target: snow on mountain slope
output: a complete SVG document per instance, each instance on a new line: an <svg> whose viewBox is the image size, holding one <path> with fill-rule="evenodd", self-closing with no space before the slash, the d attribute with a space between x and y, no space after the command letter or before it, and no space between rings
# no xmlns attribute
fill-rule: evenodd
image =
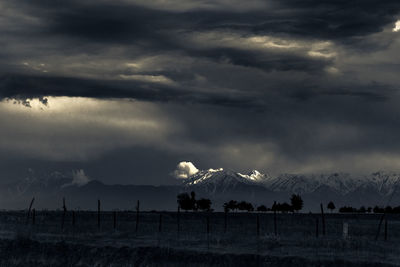
<svg viewBox="0 0 400 267"><path fill-rule="evenodd" d="M236 190L242 187L247 186L259 186L263 189L262 180L265 176L257 171L253 171L253 172L247 175L242 174L220 168L221 169L212 169L200 171L194 175L183 181L183 185L186 187L195 187L202 190L212 194L219 193L223 193Z"/></svg>
<svg viewBox="0 0 400 267"><path fill-rule="evenodd" d="M200 171L183 182L184 186L189 187L193 186L200 187L206 187L210 191L217 192L215 191L225 192L241 185L249 185L262 186L267 189L274 192L285 192L301 194L310 194L324 188L340 195L345 195L355 191L359 192L364 189L368 191L372 189L382 196L387 196L393 193L397 188L400 175L395 173L376 172L370 175L351 175L347 173L319 174L302 175L294 174L284 174L274 177L261 173L255 170L248 174L244 174L225 170L221 168L219 169L212 169Z"/></svg>

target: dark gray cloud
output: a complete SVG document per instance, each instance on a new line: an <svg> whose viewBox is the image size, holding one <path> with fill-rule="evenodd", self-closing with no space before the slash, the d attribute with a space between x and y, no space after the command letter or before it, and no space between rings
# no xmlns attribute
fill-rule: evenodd
<svg viewBox="0 0 400 267"><path fill-rule="evenodd" d="M399 147L398 107L400 78L398 72L400 33L393 30L395 23L400 17L400 3L394 0L380 1L292 0L276 1L196 1L183 0L175 1L43 1L6 0L0 3L0 47L0 110L0 122L5 126L0 138L0 158L9 163L21 162L42 168L48 161L62 168L86 169L91 176L103 176L105 163L110 161L118 165L120 181L129 182L129 166L135 161L141 175L151 177L151 182L164 181L167 167L173 162L192 160L201 167L258 168L275 172L296 171L311 172L341 169L359 171L400 166ZM142 183L147 178L137 178L135 182ZM14 102L31 108L21 109ZM3 163L1 173L8 173ZM151 169L151 164L161 167Z"/></svg>

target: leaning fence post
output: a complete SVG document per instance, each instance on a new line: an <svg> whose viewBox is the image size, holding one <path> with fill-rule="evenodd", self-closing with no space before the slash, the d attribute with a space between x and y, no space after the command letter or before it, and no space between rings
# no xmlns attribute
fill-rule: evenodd
<svg viewBox="0 0 400 267"><path fill-rule="evenodd" d="M97 215L97 220L98 228L100 231L100 217L101 203L99 199L98 200Z"/></svg>
<svg viewBox="0 0 400 267"><path fill-rule="evenodd" d="M33 209L32 212L32 225L35 225L36 213L35 209Z"/></svg>
<svg viewBox="0 0 400 267"><path fill-rule="evenodd" d="M30 214L32 207L32 206L34 202L35 198L33 197L30 203L30 205L28 211L26 222L27 225L29 222Z"/></svg>
<svg viewBox="0 0 400 267"><path fill-rule="evenodd" d="M140 205L140 201L138 200L137 199L136 212L136 225L135 229L136 233L138 232L139 220Z"/></svg>
<svg viewBox="0 0 400 267"><path fill-rule="evenodd" d="M325 236L326 234L325 221L325 217L322 203L320 204L322 219L322 235Z"/></svg>
<svg viewBox="0 0 400 267"><path fill-rule="evenodd" d="M380 220L378 228L378 230L375 237L375 241L377 241L379 236L381 227L383 220L385 217L385 212L384 212L381 217Z"/></svg>

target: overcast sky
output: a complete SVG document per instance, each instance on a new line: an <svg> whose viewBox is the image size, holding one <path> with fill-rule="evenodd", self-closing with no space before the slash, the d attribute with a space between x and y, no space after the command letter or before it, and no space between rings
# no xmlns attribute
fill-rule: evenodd
<svg viewBox="0 0 400 267"><path fill-rule="evenodd" d="M243 172L255 169L275 175L281 173L323 173L339 171L355 173L367 173L378 170L400 171L400 51L400 1L396 0L196 0L99 0L93 1L23 0L1 0L0 8L0 183L26 176L29 168L38 172L83 170L92 179L99 179L107 183L170 184L175 182L171 174L180 161L190 161L199 169L222 167Z"/></svg>

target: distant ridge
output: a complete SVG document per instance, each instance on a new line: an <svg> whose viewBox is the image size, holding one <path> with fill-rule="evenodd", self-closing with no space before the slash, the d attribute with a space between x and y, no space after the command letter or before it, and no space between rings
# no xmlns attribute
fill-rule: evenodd
<svg viewBox="0 0 400 267"><path fill-rule="evenodd" d="M390 205L400 205L400 189L395 192L400 183L398 173L376 172L369 175L355 176L345 173L309 175L284 174L274 177L255 170L245 174L220 168L216 169L202 170L183 180L181 185L172 186L128 185L108 185L96 180L91 180L84 183L74 183L72 176L56 172L40 177L31 176L6 185L0 188L0 209L24 209L32 196L36 198L35 204L37 208L57 209L61 207L61 201L64 196L67 200L67 204L72 208L89 209L95 209L97 198L102 200L104 209L133 209L136 200L140 199L144 210L176 210L176 195L181 192L195 191L198 196L210 198L213 202L214 209L221 210L222 204L230 199L249 201L256 205L263 204L270 207L274 201L282 202L288 201L292 193L300 194L304 200L304 211L313 211L318 209L319 204L334 201L337 207L346 205L356 207L365 206L386 205L387 201L392 197Z"/></svg>

